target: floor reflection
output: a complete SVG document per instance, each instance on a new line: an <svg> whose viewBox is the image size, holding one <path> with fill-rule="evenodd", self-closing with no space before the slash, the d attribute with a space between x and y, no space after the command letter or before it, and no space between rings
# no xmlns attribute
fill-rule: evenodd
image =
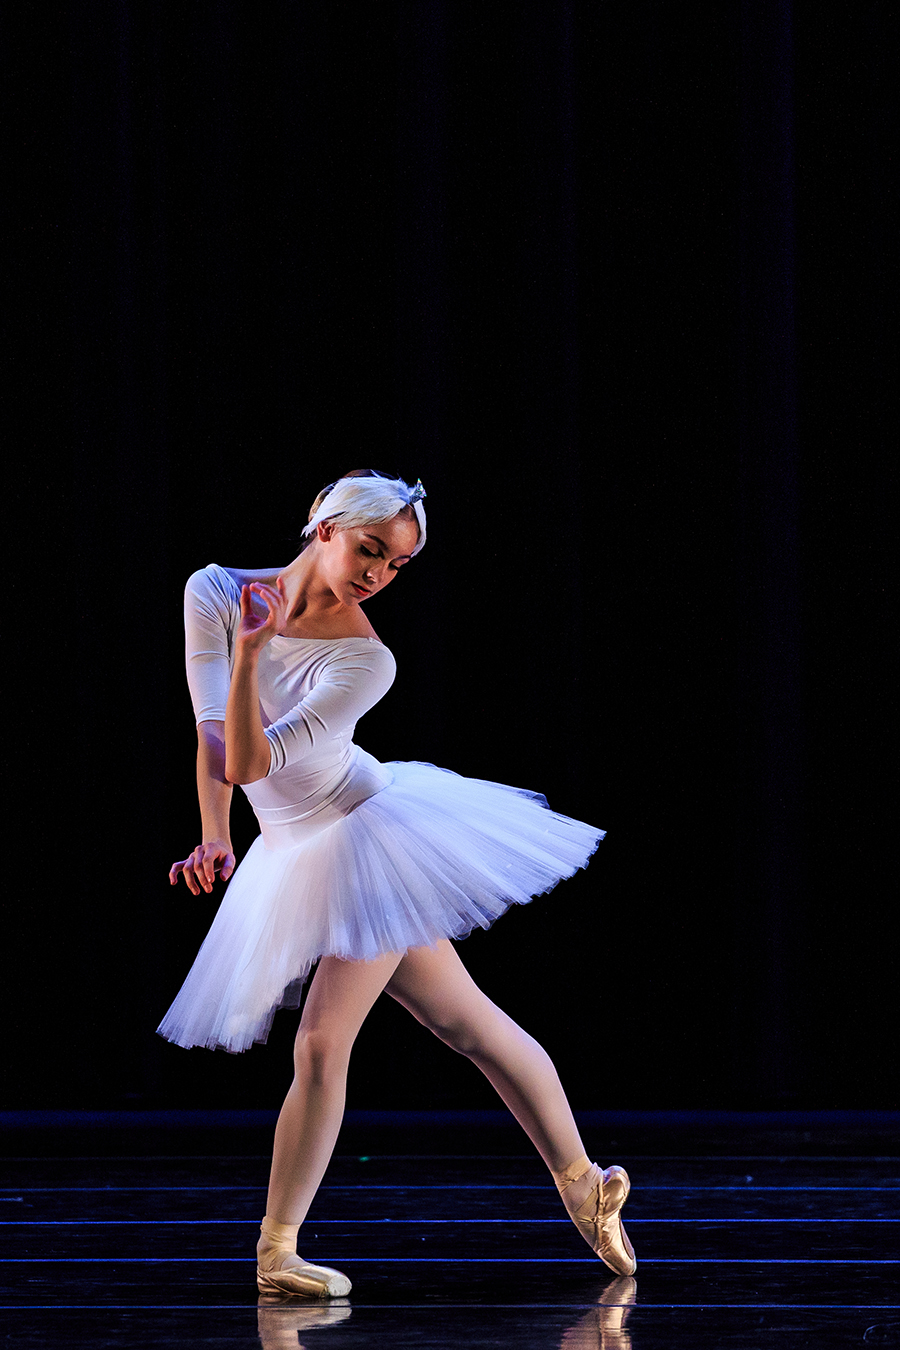
<svg viewBox="0 0 900 1350"><path fill-rule="evenodd" d="M377 1155L368 1133L335 1159L306 1253L312 1261L353 1272L351 1300L259 1299L253 1280L253 1247L265 1184L270 1132L148 1133L139 1150L124 1136L48 1134L38 1149L27 1130L5 1139L9 1157L0 1160L0 1345L33 1350L64 1344L71 1350L176 1350L214 1345L221 1350L484 1350L655 1350L683 1340L722 1350L846 1350L847 1345L900 1347L896 1291L900 1162L883 1133L822 1131L802 1139L773 1125L768 1134L735 1132L710 1155L702 1150L708 1136L681 1135L677 1150L662 1123L633 1167L632 1219L641 1240L640 1309L633 1277L617 1278L591 1256L548 1188L539 1158L515 1154L513 1136L492 1150L493 1133L416 1129L416 1155L408 1155L409 1133L382 1133ZM499 1202L516 1224L495 1220Z"/></svg>
<svg viewBox="0 0 900 1350"><path fill-rule="evenodd" d="M592 1309L565 1333L560 1343L560 1350L631 1350L632 1340L627 1327L627 1321L637 1296L637 1282L633 1276L621 1276L610 1283L604 1290L596 1307Z"/></svg>
<svg viewBox="0 0 900 1350"><path fill-rule="evenodd" d="M264 1350L303 1350L302 1334L331 1327L347 1320L351 1315L352 1308L349 1299L319 1301L263 1295L258 1300L258 1336ZM637 1281L632 1277L618 1277L606 1286L594 1307L564 1333L559 1343L559 1350L632 1350L632 1339L626 1324L637 1295ZM423 1328L423 1340L430 1344L433 1331L428 1317L429 1329ZM484 1335L493 1343L489 1326L485 1326ZM490 1310L485 1309L485 1320L490 1319Z"/></svg>
<svg viewBox="0 0 900 1350"><path fill-rule="evenodd" d="M329 1327L346 1320L351 1314L351 1307L348 1299L321 1300L281 1299L273 1295L261 1295L258 1302L257 1319L259 1339L264 1350L298 1350L299 1333Z"/></svg>

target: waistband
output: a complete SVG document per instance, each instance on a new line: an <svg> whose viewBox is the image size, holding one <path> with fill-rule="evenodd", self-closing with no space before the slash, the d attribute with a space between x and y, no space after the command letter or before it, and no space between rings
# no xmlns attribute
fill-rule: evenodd
<svg viewBox="0 0 900 1350"><path fill-rule="evenodd" d="M327 795L310 809L307 800L294 807L289 806L269 809L253 807L260 825L265 848L273 850L283 850L298 846L347 816L360 805L393 782L393 772L367 752L353 744L350 762L341 776L327 788Z"/></svg>

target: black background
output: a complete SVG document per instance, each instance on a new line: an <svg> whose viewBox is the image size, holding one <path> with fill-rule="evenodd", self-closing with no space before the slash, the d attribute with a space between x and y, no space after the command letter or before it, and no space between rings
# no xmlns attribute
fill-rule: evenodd
<svg viewBox="0 0 900 1350"><path fill-rule="evenodd" d="M546 793L552 806L609 831L587 871L462 946L475 978L552 1051L575 1107L894 1105L896 966L893 815L888 807L887 482L892 440L887 333L891 294L885 9L869 0L844 13L787 4L423 3L64 4L6 15L7 125L17 163L5 328L13 362L7 634L9 767L15 809L7 814L7 1106L277 1105L289 1080L293 1013L280 1013L268 1046L238 1057L172 1048L153 1034L209 925L214 903L168 888L166 870L198 841L192 716L183 676L181 592L197 566L281 566L295 555L310 501L325 482L354 467L387 468L427 487L428 547L368 612L399 662L398 682L356 734L379 759L417 759ZM385 999L363 1029L351 1069L350 1106L494 1106L488 1086ZM237 803L234 838L242 850L255 833L249 810Z"/></svg>

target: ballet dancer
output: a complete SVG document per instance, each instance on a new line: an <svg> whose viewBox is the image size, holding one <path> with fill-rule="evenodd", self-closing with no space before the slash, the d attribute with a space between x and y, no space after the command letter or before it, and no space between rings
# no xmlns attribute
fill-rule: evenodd
<svg viewBox="0 0 900 1350"><path fill-rule="evenodd" d="M294 1077L277 1121L266 1209L259 1236L257 1282L260 1292L326 1298L347 1295L351 1281L340 1272L310 1264L296 1254L297 1235L332 1156L343 1114L349 1054L365 1017L383 990L483 1072L523 1128L551 1172L568 1213L599 1258L618 1275L631 1275L637 1265L620 1217L631 1183L622 1167L602 1169L589 1159L555 1068L543 1048L485 995L468 975L451 940L488 925L513 903L526 903L586 865L604 831L553 812L540 794L458 775L426 763L380 763L352 742L356 721L386 694L395 676L395 661L361 607L394 580L426 544L425 489L375 471L360 469L330 484L313 502L300 554L284 568L252 571L210 565L190 576L185 593L186 662L198 733L197 783L204 841L169 871L172 886L182 877L192 895L212 893L216 875L230 884L190 972L158 1031L172 1043L240 1051L265 1040L277 1007L299 1005L302 988L314 964L294 1049ZM230 839L231 785L241 784L262 831L237 869Z"/></svg>

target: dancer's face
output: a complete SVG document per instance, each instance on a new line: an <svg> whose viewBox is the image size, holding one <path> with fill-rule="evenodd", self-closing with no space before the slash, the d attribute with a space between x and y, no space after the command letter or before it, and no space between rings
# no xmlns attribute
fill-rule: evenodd
<svg viewBox="0 0 900 1350"><path fill-rule="evenodd" d="M418 532L416 524L400 515L388 521L360 527L337 529L329 521L319 527L319 542L324 545L322 556L332 588L342 601L351 604L362 603L390 583L401 568L407 564L418 540Z"/></svg>

